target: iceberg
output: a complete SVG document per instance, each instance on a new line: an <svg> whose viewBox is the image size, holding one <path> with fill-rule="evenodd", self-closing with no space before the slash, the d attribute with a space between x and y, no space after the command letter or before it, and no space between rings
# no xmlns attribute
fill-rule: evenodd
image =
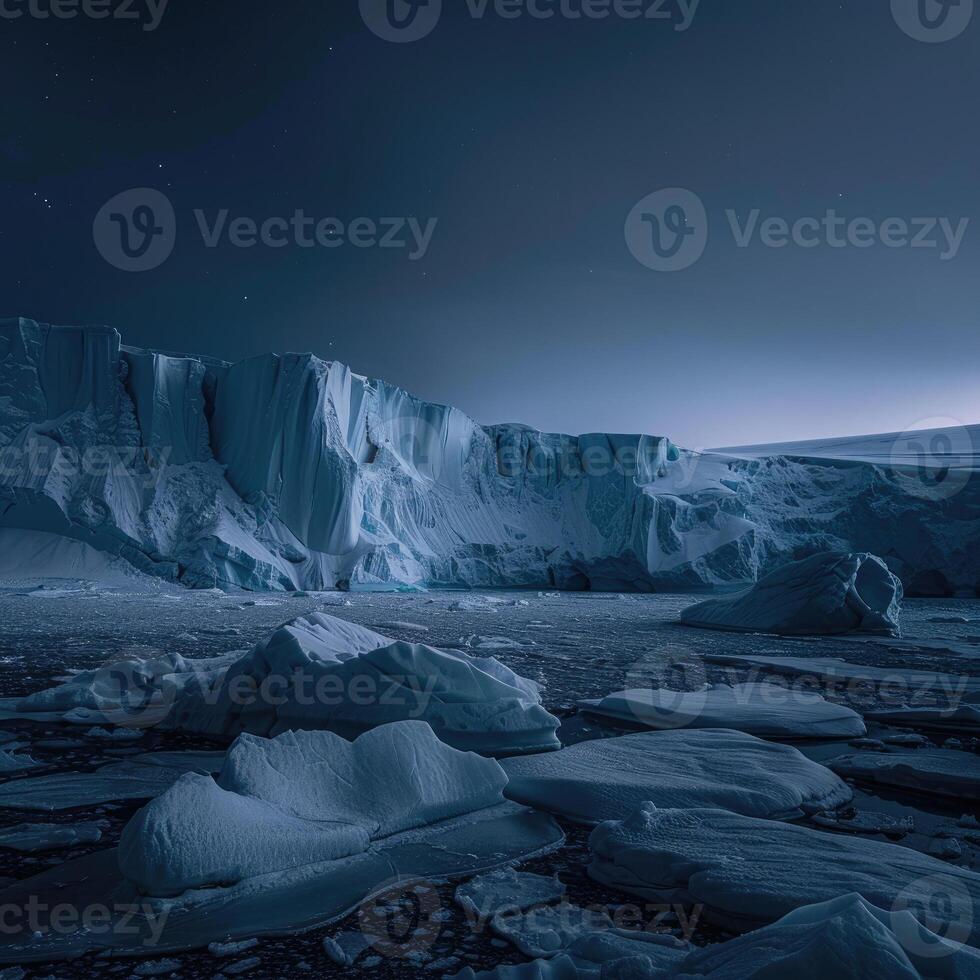
<svg viewBox="0 0 980 980"><path fill-rule="evenodd" d="M606 822L595 829L589 839L593 855L588 874L603 884L635 893L650 900L704 905L706 918L739 933L772 923L796 909L855 893L880 909L909 911L926 927L942 933L948 939L973 946L980 945L980 874L933 858L901 845L817 831L803 826L748 817L721 810L661 810L647 802L623 820Z"/></svg>
<svg viewBox="0 0 980 980"><path fill-rule="evenodd" d="M18 700L16 708L25 717L50 717L52 711L62 712L62 720L86 724L101 718L120 725L162 728L231 739L244 732L269 737L293 730L329 730L351 739L377 726L404 720L424 720L447 745L492 754L535 752L558 748L558 720L542 707L540 685L514 673L495 658L396 641L364 627L318 612L284 624L246 653L237 652L195 661L173 654L146 660L136 657L77 674L63 684Z"/></svg>
<svg viewBox="0 0 980 980"><path fill-rule="evenodd" d="M830 635L856 632L897 635L899 631L898 621L903 593L901 582L881 559L869 554L847 554L823 553L785 565L760 579L751 589L735 596L710 599L683 610L680 621L688 625L713 629L793 635Z"/></svg>
<svg viewBox="0 0 980 980"><path fill-rule="evenodd" d="M790 820L804 813L835 809L852 799L851 789L827 768L806 758L793 747L765 741L740 732L721 730L689 730L638 734L582 742L554 753L502 760L508 779L505 795L514 800L588 825L626 816L644 801L653 800L659 807L695 809L718 807L751 816Z"/></svg>
<svg viewBox="0 0 980 980"><path fill-rule="evenodd" d="M828 766L843 777L867 784L911 789L918 792L964 799L980 800L980 756L970 752L931 748L902 752L864 752L839 757L828 761Z"/></svg>
<svg viewBox="0 0 980 980"><path fill-rule="evenodd" d="M633 689L612 693L601 699L578 701L579 706L588 713L607 719L659 730L689 729L731 729L764 738L783 739L844 738L860 737L867 733L862 717L850 708L827 701L817 693L765 682L730 685L717 684L697 691L681 692L664 689Z"/></svg>
<svg viewBox="0 0 980 980"><path fill-rule="evenodd" d="M269 740L245 734L236 739L217 780L189 773L145 807L125 826L119 846L119 864L124 876L147 894L166 897L204 886L226 885L275 872L336 860L368 850L374 840L502 803L506 777L496 761L456 750L439 741L426 723L405 721L377 728L350 742L330 732L289 732Z"/></svg>
<svg viewBox="0 0 980 980"><path fill-rule="evenodd" d="M824 551L883 554L910 594L974 594L980 583L980 530L971 516L980 496L971 463L956 497L911 492L908 462L878 451L838 458L819 446L704 453L682 450L664 436L596 433L577 436L543 433L519 424L480 426L458 409L428 403L385 381L366 379L342 364L307 353L265 354L236 363L126 346L113 328L57 326L17 318L0 321L0 527L77 541L150 577L191 587L293 590L508 586L621 592L745 585L799 557ZM65 551L64 557L86 575L90 558Z"/></svg>

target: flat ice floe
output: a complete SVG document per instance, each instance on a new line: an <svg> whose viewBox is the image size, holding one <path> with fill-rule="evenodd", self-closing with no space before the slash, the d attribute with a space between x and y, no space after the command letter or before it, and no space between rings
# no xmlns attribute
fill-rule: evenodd
<svg viewBox="0 0 980 980"><path fill-rule="evenodd" d="M785 565L760 579L751 589L733 596L713 598L683 610L680 620L688 625L712 629L797 635L841 634L855 632L897 634L902 590L901 582L878 557L867 554L843 554L828 552Z"/></svg>
<svg viewBox="0 0 980 980"><path fill-rule="evenodd" d="M166 896L342 858L368 850L374 840L502 803L506 777L496 761L450 748L436 738L429 726L421 722L402 722L372 730L351 743L331 732L289 732L270 740L244 734L232 745L217 782L206 776L187 774L137 814L124 829L119 848L119 865L125 877L149 895Z"/></svg>
<svg viewBox="0 0 980 980"><path fill-rule="evenodd" d="M866 717L888 724L917 728L929 731L948 732L959 734L980 734L980 703L957 703L948 708L913 707L869 712Z"/></svg>
<svg viewBox="0 0 980 980"><path fill-rule="evenodd" d="M57 811L114 801L149 799L162 793L187 772L197 770L197 761L187 766L167 766L126 761L107 765L92 772L83 773L67 772L13 780L0 785L0 806L14 809L44 812Z"/></svg>
<svg viewBox="0 0 980 980"><path fill-rule="evenodd" d="M613 693L601 699L580 701L579 706L591 714L661 730L685 728L696 729L731 729L766 738L847 738L865 735L866 730L862 717L850 708L828 702L817 693L797 690L785 685L757 682L730 686L718 684L698 691L680 692L663 689L634 689Z"/></svg>
<svg viewBox="0 0 980 980"><path fill-rule="evenodd" d="M758 655L708 653L703 657L707 662L731 666L753 668L797 678L812 678L842 687L863 685L886 689L895 694L932 694L949 697L955 701L961 698L980 694L980 678L942 672L896 667L882 667L857 664L839 658L825 657L777 657Z"/></svg>
<svg viewBox="0 0 980 980"><path fill-rule="evenodd" d="M652 800L660 807L694 808L719 807L750 816L787 819L809 812L835 809L850 800L853 793L842 780L825 767L806 758L794 748L762 740L740 732L721 730L687 730L641 733L621 737L582 742L558 752L503 760L501 764L509 779L505 793L510 799L588 824L626 816L644 801Z"/></svg>
<svg viewBox="0 0 980 980"><path fill-rule="evenodd" d="M910 909L924 924L935 928L934 917L946 937L975 946L980 942L980 874L938 860L901 845L817 831L797 825L751 818L720 810L662 810L646 803L624 820L604 823L593 831L589 841L594 857L587 870L598 882L654 900L704 905L706 918L740 933L772 922L801 907L856 893L880 909Z"/></svg>
<svg viewBox="0 0 980 980"><path fill-rule="evenodd" d="M330 730L350 739L380 725L405 720L425 720L443 741L460 749L497 753L542 751L559 747L555 732L560 722L542 707L539 685L520 676L495 659L393 640L367 628L316 612L284 624L247 653L234 653L196 662L174 654L149 661L131 659L77 675L63 685L23 698L16 706L27 718L37 712L64 711L63 720L90 724L101 716L117 723L151 725L230 739L243 732L272 737L289 730Z"/></svg>
<svg viewBox="0 0 980 980"><path fill-rule="evenodd" d="M454 896L456 903L466 911L483 919L488 919L502 911L524 910L533 906L558 900L564 896L567 887L556 877L550 877L508 869L501 870L478 876L457 887Z"/></svg>
<svg viewBox="0 0 980 980"><path fill-rule="evenodd" d="M791 977L798 980L976 980L980 977L980 953L927 929L908 910L884 911L853 893L822 903L801 907L772 924L726 942L680 952L623 938L629 934L602 934L570 944L559 957L514 967L504 966L477 975L468 969L458 974L458 980L593 980L609 976L631 980L773 980ZM621 960L621 972L602 973L602 963ZM594 959L582 955L592 950Z"/></svg>
<svg viewBox="0 0 980 980"><path fill-rule="evenodd" d="M98 822L79 822L72 824L46 824L24 823L10 826L0 829L0 847L26 852L35 852L53 850L71 847L81 844L100 842L105 824Z"/></svg>
<svg viewBox="0 0 980 980"><path fill-rule="evenodd" d="M976 800L980 799L980 756L973 753L944 749L920 749L907 752L865 752L843 756L829 761L828 766L843 777L870 784L911 789L924 793Z"/></svg>

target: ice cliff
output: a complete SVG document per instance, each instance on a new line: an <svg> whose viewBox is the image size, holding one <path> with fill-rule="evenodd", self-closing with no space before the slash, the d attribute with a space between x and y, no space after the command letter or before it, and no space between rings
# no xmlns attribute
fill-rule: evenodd
<svg viewBox="0 0 980 980"><path fill-rule="evenodd" d="M889 467L861 461L782 456L754 458L682 451L664 437L599 434L577 436L541 433L520 425L480 426L456 409L430 404L384 382L372 381L310 354L263 355L237 363L124 347L117 331L102 327L55 327L15 318L0 322L0 527L60 534L124 559L140 570L194 587L239 586L251 589L528 586L572 589L649 590L750 582L787 561L823 551L870 552L882 556L912 594L974 593L980 586L980 481L974 475L955 497L916 496Z"/></svg>

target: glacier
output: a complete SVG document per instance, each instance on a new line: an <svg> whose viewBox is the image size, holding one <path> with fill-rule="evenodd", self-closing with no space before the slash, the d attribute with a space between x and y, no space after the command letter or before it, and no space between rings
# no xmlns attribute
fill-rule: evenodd
<svg viewBox="0 0 980 980"><path fill-rule="evenodd" d="M157 578L199 588L297 590L510 586L578 590L651 591L748 584L784 563L823 551L879 554L912 595L976 594L980 583L980 486L971 469L959 493L931 492L927 481L910 493L916 463L873 453L848 455L781 447L770 452L697 452L681 449L664 436L612 434L549 435L518 424L481 426L457 409L426 402L384 381L371 380L312 354L266 354L238 362L127 347L113 328L54 326L18 317L0 321L0 527L72 539Z"/></svg>

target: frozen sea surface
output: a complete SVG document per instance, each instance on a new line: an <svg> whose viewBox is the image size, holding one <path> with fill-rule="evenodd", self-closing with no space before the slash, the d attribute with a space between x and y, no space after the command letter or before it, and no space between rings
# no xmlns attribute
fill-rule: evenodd
<svg viewBox="0 0 980 980"><path fill-rule="evenodd" d="M696 595L617 596L585 593L487 592L304 594L231 594L164 589L143 595L69 581L24 581L0 585L0 697L19 696L45 688L72 670L93 668L127 653L176 652L191 658L247 649L282 622L319 610L401 639L493 655L517 672L545 685L544 706L563 720L559 735L564 744L617 735L624 731L579 713L575 702L649 684L688 690L708 682L754 679L751 669L708 663L707 655L833 658L870 666L938 672L980 678L980 599L907 600L902 615L903 639L794 638L701 631L678 625L679 611L703 597ZM178 976L191 978L233 975L238 962L259 958L242 976L344 976L411 977L453 974L466 965L479 969L527 959L481 924L472 922L452 899L456 883L428 883L429 892L392 898L383 909L406 926L407 942L374 942L357 957L354 970L336 965L324 949L323 939L363 927L358 916L302 936L268 938L236 957L203 952L174 957ZM148 750L219 749L221 744L189 736L148 732L138 741L118 743L86 734L90 727L31 723L9 717L0 721L0 730L11 733L32 757L46 764L36 775L88 771ZM976 816L976 804L902 790L858 786L853 806L858 811L914 821L901 843L929 854L938 842L956 839L959 852L952 863L980 871L980 829L959 825L962 814ZM52 823L102 822L102 841L32 856L0 848L0 876L23 879L74 857L114 845L138 801L82 807L37 818ZM572 903L613 908L631 905L631 897L593 883L584 875L587 830L564 824L569 841L560 852L524 863L522 870L561 877ZM912 691L882 693L860 685L842 685L820 693L861 712L935 699L935 695ZM88 959L30 971L33 977L131 976L136 963ZM679 911L664 924L700 945L726 938ZM820 762L857 751L845 742L794 744ZM24 823L24 812L0 809L0 827ZM887 739L903 731L871 723L868 738ZM930 746L941 747L950 734L929 734ZM966 738L958 750L976 752L976 744ZM4 779L31 778L31 771Z"/></svg>

